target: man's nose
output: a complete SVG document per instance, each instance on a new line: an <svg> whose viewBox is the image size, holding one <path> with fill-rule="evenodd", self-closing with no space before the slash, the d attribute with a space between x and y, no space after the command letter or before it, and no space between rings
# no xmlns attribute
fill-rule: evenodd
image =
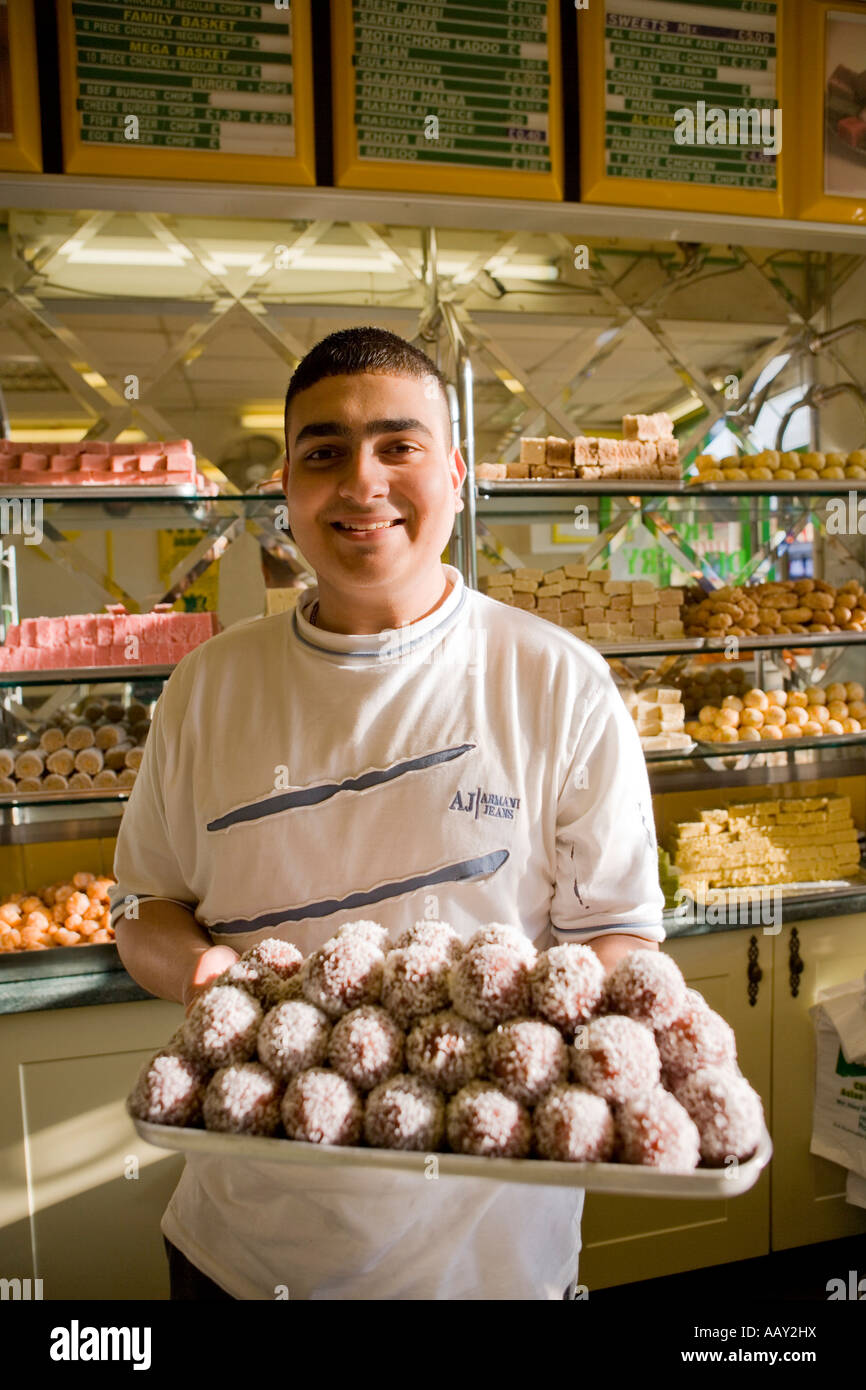
<svg viewBox="0 0 866 1390"><path fill-rule="evenodd" d="M343 494L360 501L387 491L387 472L385 466L370 443L365 442L353 447L349 452L344 467L341 471L338 490Z"/></svg>

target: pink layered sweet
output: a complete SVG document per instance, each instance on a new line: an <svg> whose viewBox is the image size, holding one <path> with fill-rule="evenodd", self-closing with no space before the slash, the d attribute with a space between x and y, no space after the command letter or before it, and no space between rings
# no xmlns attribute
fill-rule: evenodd
<svg viewBox="0 0 866 1390"><path fill-rule="evenodd" d="M216 616L211 613L179 613L160 611L147 614L127 614L121 605L112 605L112 612L98 615L87 614L58 618L27 619L9 627L5 644L0 647L0 671L55 670L90 667L156 665L172 665L217 631Z"/></svg>
<svg viewBox="0 0 866 1390"><path fill-rule="evenodd" d="M89 440L57 445L43 441L24 443L2 440L0 451L0 484L23 486L121 486L152 485L171 486L189 483L212 490L195 468L195 455L190 440L153 441L135 445L113 442Z"/></svg>

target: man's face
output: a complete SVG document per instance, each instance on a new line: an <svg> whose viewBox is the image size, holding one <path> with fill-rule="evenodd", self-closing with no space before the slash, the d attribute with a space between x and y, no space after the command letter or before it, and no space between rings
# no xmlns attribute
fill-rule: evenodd
<svg viewBox="0 0 866 1390"><path fill-rule="evenodd" d="M458 492L467 468L445 434L445 411L440 390L431 391L429 382L409 376L365 373L327 377L297 395L290 405L287 434L287 461L283 476L293 537L317 574L336 590L399 590L401 583L416 584L420 573L437 566L453 527Z"/></svg>

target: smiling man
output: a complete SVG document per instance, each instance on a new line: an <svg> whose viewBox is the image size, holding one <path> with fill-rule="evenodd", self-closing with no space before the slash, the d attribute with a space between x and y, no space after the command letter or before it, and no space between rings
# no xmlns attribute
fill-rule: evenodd
<svg viewBox="0 0 866 1390"><path fill-rule="evenodd" d="M637 735L602 658L553 625L467 589L459 572L440 560L459 509L466 464L452 445L445 381L426 356L392 333L363 327L329 335L302 360L287 390L285 488L292 534L318 577L294 612L236 626L185 657L163 690L118 840L113 913L122 960L132 975L156 995L186 1003L242 951L271 935L291 939L305 955L353 919L374 918L395 937L421 917L447 920L465 939L487 922L513 922L540 948L561 940L589 943L607 968L635 947L655 949L664 936L648 778ZM331 1299L558 1299L577 1276L582 1191L318 1165L235 1162L191 1156L163 1221L172 1271L173 1297ZM130 894L137 902L138 919L123 915Z"/></svg>

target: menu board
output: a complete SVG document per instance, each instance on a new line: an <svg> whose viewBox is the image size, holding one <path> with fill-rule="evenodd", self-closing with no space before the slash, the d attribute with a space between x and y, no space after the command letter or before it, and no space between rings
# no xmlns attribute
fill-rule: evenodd
<svg viewBox="0 0 866 1390"><path fill-rule="evenodd" d="M338 186L545 199L563 198L559 12L557 0L332 0L333 90L335 137L335 182Z"/></svg>
<svg viewBox="0 0 866 1390"><path fill-rule="evenodd" d="M783 25L785 0L687 0L603 0L577 13L580 84L582 196L585 201L773 215L782 215L785 154L783 115L782 66L788 53Z"/></svg>
<svg viewBox="0 0 866 1390"><path fill-rule="evenodd" d="M797 214L805 218L866 224L866 4L820 3L815 0L805 0L801 20L801 103L798 115L802 159Z"/></svg>
<svg viewBox="0 0 866 1390"><path fill-rule="evenodd" d="M313 132L312 65L309 0L291 0L291 4L253 3L249 0L147 0L140 6L120 5L114 0L58 0L65 170L150 177L306 184L315 183Z"/></svg>
<svg viewBox="0 0 866 1390"><path fill-rule="evenodd" d="M31 0L0 0L0 170L42 171L42 158L38 82L33 6Z"/></svg>

